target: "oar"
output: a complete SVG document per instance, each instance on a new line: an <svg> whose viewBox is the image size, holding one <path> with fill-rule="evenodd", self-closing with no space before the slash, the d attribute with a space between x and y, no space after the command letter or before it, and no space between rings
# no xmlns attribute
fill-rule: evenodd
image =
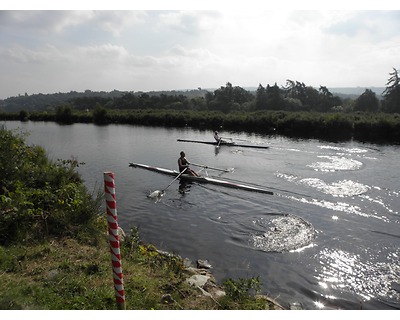
<svg viewBox="0 0 400 320"><path fill-rule="evenodd" d="M208 169L219 171L226 172L230 172L233 170L225 169L217 168L204 165L192 163L189 163L192 165L205 168Z"/></svg>
<svg viewBox="0 0 400 320"><path fill-rule="evenodd" d="M233 141L233 138L229 137L221 137L221 139L231 139L229 140Z"/></svg>
<svg viewBox="0 0 400 320"><path fill-rule="evenodd" d="M218 142L218 143L216 147L219 148L222 143L222 145L225 144L234 144L232 145L236 144L234 143L232 138L228 137L221 137ZM232 141L230 142L229 142L225 140L222 139L229 139Z"/></svg>
<svg viewBox="0 0 400 320"><path fill-rule="evenodd" d="M165 192L166 189L175 181L189 168L187 167L175 177L167 187L163 190L161 191Z"/></svg>
<svg viewBox="0 0 400 320"><path fill-rule="evenodd" d="M161 190L156 190L149 194L148 197L151 198L155 198L159 199L164 195L166 190L171 186L173 182L177 180L188 168L187 167L175 177L166 188L160 191Z"/></svg>

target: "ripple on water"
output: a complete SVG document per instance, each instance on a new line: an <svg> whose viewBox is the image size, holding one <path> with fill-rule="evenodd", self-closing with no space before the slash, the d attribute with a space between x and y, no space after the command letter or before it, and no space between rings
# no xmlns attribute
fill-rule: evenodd
<svg viewBox="0 0 400 320"><path fill-rule="evenodd" d="M398 263L399 252L390 252L387 256L386 261L374 261L373 255L368 262L358 256L342 250L324 249L320 253L321 272L316 277L320 285L325 289L334 289L347 290L359 295L365 300L376 298L396 303L400 303L400 293L397 289L400 277L400 267ZM369 278L369 282L364 280Z"/></svg>
<svg viewBox="0 0 400 320"><path fill-rule="evenodd" d="M357 148L335 147L337 146L320 146L321 149L326 149L333 150L346 153L356 154L367 153L368 151L367 149Z"/></svg>
<svg viewBox="0 0 400 320"><path fill-rule="evenodd" d="M323 180L315 178L306 178L301 180L298 182L317 189L323 192L323 193L332 195L335 197L349 197L353 196L360 195L367 192L370 188L369 186L349 180L343 180L329 184L325 183Z"/></svg>
<svg viewBox="0 0 400 320"><path fill-rule="evenodd" d="M326 159L329 161L322 161L313 163L307 166L312 168L316 171L330 172L339 171L352 171L357 170L361 168L363 164L362 162L344 157L334 156L317 156L320 158Z"/></svg>
<svg viewBox="0 0 400 320"><path fill-rule="evenodd" d="M349 203L342 201L330 201L326 199L318 199L299 194L285 195L280 193L280 196L307 204L310 204L340 212L378 219L387 222L391 222L390 218L383 214L382 209L383 208L389 213L394 214L398 214L398 212L385 203L383 199L378 196L373 197L365 193L371 190L376 192L382 190L379 187L369 186L349 180L343 180L329 184L317 178L301 178L294 175L276 172L276 176L285 180L300 185L307 185L337 198L354 197L356 196L364 202L368 201L371 205L360 207L360 203ZM391 191L388 193L396 198L400 195L396 192ZM389 192L385 190L384 192Z"/></svg>
<svg viewBox="0 0 400 320"><path fill-rule="evenodd" d="M255 248L267 252L278 252L293 251L308 246L316 236L316 232L312 224L299 217L292 215L288 215L282 216L270 220L266 219L260 219L254 223L267 229L263 234L252 234L250 240L251 245Z"/></svg>
<svg viewBox="0 0 400 320"><path fill-rule="evenodd" d="M320 179L316 178L301 178L297 176L288 174L280 173L276 173L277 177L284 179L289 182L293 182L297 184L305 185L316 189L321 191L326 194L329 194L335 197L350 197L363 194L372 188L371 187L351 180L342 180L329 184Z"/></svg>

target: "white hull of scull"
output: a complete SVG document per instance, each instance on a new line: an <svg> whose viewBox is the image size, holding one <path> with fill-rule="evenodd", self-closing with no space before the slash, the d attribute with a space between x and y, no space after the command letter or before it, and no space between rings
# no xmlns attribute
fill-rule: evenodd
<svg viewBox="0 0 400 320"><path fill-rule="evenodd" d="M265 189L249 185L242 183L237 183L223 180L210 177L206 177L200 176L200 177L188 175L189 174L185 174L180 176L180 180L181 179L203 183L209 183L226 187L239 189L256 192L273 195L273 192ZM156 172L166 174L173 176L178 176L180 172L173 170L136 163L129 163L129 167L140 168Z"/></svg>

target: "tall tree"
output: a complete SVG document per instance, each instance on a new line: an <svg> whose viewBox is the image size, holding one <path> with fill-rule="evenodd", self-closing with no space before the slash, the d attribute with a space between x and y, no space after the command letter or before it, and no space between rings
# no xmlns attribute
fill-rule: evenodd
<svg viewBox="0 0 400 320"><path fill-rule="evenodd" d="M377 112L379 108L379 101L377 97L376 96L375 92L369 89L366 89L364 93L359 96L356 100L354 106L354 111L356 111Z"/></svg>
<svg viewBox="0 0 400 320"><path fill-rule="evenodd" d="M281 90L277 84L275 82L274 86L267 85L266 92L267 109L272 110L283 110L284 108L284 104L283 96Z"/></svg>
<svg viewBox="0 0 400 320"><path fill-rule="evenodd" d="M320 86L319 93L320 91L320 94L329 98L330 97L332 97L332 94L326 86Z"/></svg>
<svg viewBox="0 0 400 320"><path fill-rule="evenodd" d="M56 121L62 123L72 123L73 115L72 108L70 104L64 104L59 106L58 105L56 112Z"/></svg>
<svg viewBox="0 0 400 320"><path fill-rule="evenodd" d="M106 123L107 111L108 110L101 105L102 104L97 103L94 110L93 111L93 119L94 123L99 124L101 124Z"/></svg>
<svg viewBox="0 0 400 320"><path fill-rule="evenodd" d="M317 111L326 112L333 110L334 107L336 107L340 106L342 102L340 98L336 96L333 96L333 95L326 86L320 86L319 92L318 101L316 104L316 108L315 108Z"/></svg>
<svg viewBox="0 0 400 320"><path fill-rule="evenodd" d="M390 77L386 85L387 86L383 93L383 98L382 107L383 111L391 113L395 112L400 113L400 87L399 70L394 69L393 67L393 72L389 73Z"/></svg>
<svg viewBox="0 0 400 320"><path fill-rule="evenodd" d="M286 97L292 98L295 99L299 99L302 103L304 105L306 101L306 87L304 83L296 81L288 80L287 79L286 85L287 86L283 88L286 92Z"/></svg>
<svg viewBox="0 0 400 320"><path fill-rule="evenodd" d="M266 110L267 108L267 103L266 98L267 100L266 91L266 90L260 83L256 91L256 96L255 109L258 110Z"/></svg>
<svg viewBox="0 0 400 320"><path fill-rule="evenodd" d="M218 110L224 112L228 112L234 110L238 110L245 103L250 101L254 98L253 95L244 89L238 86L233 87L231 83L227 82L225 87L221 86L219 89L215 90L213 95L206 95L207 104L210 110Z"/></svg>
<svg viewBox="0 0 400 320"><path fill-rule="evenodd" d="M286 85L283 89L285 93L285 97L290 99L285 99L288 101L296 101L296 104L289 103L289 109L300 111L301 110L308 110L315 109L318 101L318 91L311 87L312 86L307 86L303 83L297 81L287 80ZM300 104L297 103L300 102Z"/></svg>

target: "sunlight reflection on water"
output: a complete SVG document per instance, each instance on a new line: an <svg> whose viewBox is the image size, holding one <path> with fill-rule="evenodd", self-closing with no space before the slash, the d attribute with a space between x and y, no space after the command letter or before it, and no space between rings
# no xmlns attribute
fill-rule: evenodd
<svg viewBox="0 0 400 320"><path fill-rule="evenodd" d="M347 179L335 182L329 184L318 178L301 178L292 174L276 173L276 176L289 182L310 187L329 195L340 198L348 198L348 200L338 201L332 201L325 199L318 199L314 197L300 197L293 195L280 195L302 203L310 204L336 211L367 217L371 217L388 222L387 218L380 209L383 207L389 213L397 213L386 204L385 204L383 199L378 198L374 198L366 194L370 190L373 188L378 191L380 191L378 188L369 186L356 182ZM378 206L378 209L371 205L364 206L363 201L367 201L372 204ZM362 201L354 204L353 201L352 197L357 197Z"/></svg>
<svg viewBox="0 0 400 320"><path fill-rule="evenodd" d="M371 187L349 180L344 180L336 182L329 184L325 183L323 180L315 178L307 178L305 179L301 179L299 182L317 189L323 192L323 193L332 195L335 197L345 197L359 195L364 193L368 191Z"/></svg>
<svg viewBox="0 0 400 320"><path fill-rule="evenodd" d="M375 257L371 255L370 260L361 259L360 256L341 250L324 249L320 253L319 259L321 267L320 274L315 277L323 289L333 289L350 290L362 297L364 301L374 298L400 300L400 293L394 289L400 278L400 267L398 264L398 252L391 252L387 257L387 261L383 262L373 261ZM368 278L368 283L364 280Z"/></svg>
<svg viewBox="0 0 400 320"><path fill-rule="evenodd" d="M332 150L337 151L349 153L351 154L356 153L356 154L367 153L368 151L367 149L357 148L335 147L337 146L321 145L323 146L319 146L319 148L324 149Z"/></svg>
<svg viewBox="0 0 400 320"><path fill-rule="evenodd" d="M267 252L280 252L298 250L306 246L309 246L312 241L316 236L316 232L313 226L308 222L301 218L296 216L288 215L289 216L278 217L271 220L263 219L253 222L267 230L262 234L252 234L250 241L252 246L257 249Z"/></svg>
<svg viewBox="0 0 400 320"><path fill-rule="evenodd" d="M358 215L364 217L371 217L388 222L390 221L384 216L380 216L366 213L362 211L361 207L344 202L334 202L325 200L311 199L303 198L299 198L292 196L287 196L287 198L304 203L315 205L320 207L342 212L352 214Z"/></svg>
<svg viewBox="0 0 400 320"><path fill-rule="evenodd" d="M361 168L363 164L362 162L344 157L332 156L318 156L318 158L321 158L329 160L327 161L316 162L307 166L312 168L316 171L331 172L338 171L353 170L357 170Z"/></svg>
<svg viewBox="0 0 400 320"><path fill-rule="evenodd" d="M360 197L372 203L377 204L385 209L389 212L398 214L400 212L392 210L389 205L385 204L384 200L382 199L377 198L375 199L367 195L361 195Z"/></svg>
<svg viewBox="0 0 400 320"><path fill-rule="evenodd" d="M287 180L289 182L293 182L311 187L323 192L323 193L331 195L335 197L351 197L356 195L360 195L368 191L370 188L369 186L356 182L347 179L336 182L329 184L318 178L304 178L302 179L294 175L290 175L281 173L276 173L277 177Z"/></svg>

